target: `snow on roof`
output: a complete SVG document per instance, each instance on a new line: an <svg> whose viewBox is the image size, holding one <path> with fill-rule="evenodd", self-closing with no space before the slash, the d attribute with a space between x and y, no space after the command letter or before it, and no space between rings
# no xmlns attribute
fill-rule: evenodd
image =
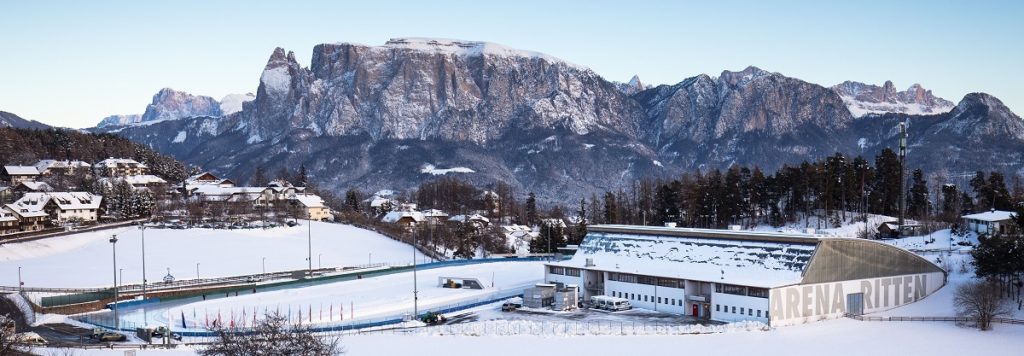
<svg viewBox="0 0 1024 356"><path fill-rule="evenodd" d="M186 183L216 183L220 181L218 177L209 172L203 172L186 178Z"/></svg>
<svg viewBox="0 0 1024 356"><path fill-rule="evenodd" d="M43 211L43 207L52 201L62 210L77 209L98 209L103 197L86 192L31 192L23 195L21 199L12 204L8 204L8 207L14 206L17 209L27 212L39 212Z"/></svg>
<svg viewBox="0 0 1024 356"><path fill-rule="evenodd" d="M121 165L129 165L143 167L147 166L133 159L125 158L108 158L96 163L95 166L115 167Z"/></svg>
<svg viewBox="0 0 1024 356"><path fill-rule="evenodd" d="M4 166L5 171L6 169L7 174L12 176L17 175L39 175L38 169L34 166Z"/></svg>
<svg viewBox="0 0 1024 356"><path fill-rule="evenodd" d="M468 216L464 215L456 215L449 218L449 221L461 222L472 221L478 221L486 223L489 223L489 219L485 217L478 214L473 214Z"/></svg>
<svg viewBox="0 0 1024 356"><path fill-rule="evenodd" d="M134 175L130 176L123 177L124 180L130 184L135 185L157 184L161 184L168 183L163 179L154 175Z"/></svg>
<svg viewBox="0 0 1024 356"><path fill-rule="evenodd" d="M14 213L10 211L5 208L6 209L0 209L0 222L9 222L16 221L18 220Z"/></svg>
<svg viewBox="0 0 1024 356"><path fill-rule="evenodd" d="M307 208L321 208L325 207L324 203L322 198L316 195L312 194L297 194L292 197Z"/></svg>
<svg viewBox="0 0 1024 356"><path fill-rule="evenodd" d="M448 214L440 210L436 209L429 209L422 212L422 213L425 217L440 218L444 217L448 217Z"/></svg>
<svg viewBox="0 0 1024 356"><path fill-rule="evenodd" d="M698 229L629 227L634 229L614 233L615 229L591 230L572 259L552 265L582 268L590 258L595 266L586 268L614 272L630 273L654 276L726 283L767 288L797 283L801 280L803 270L816 248L818 239L804 234L777 234ZM672 234L665 233L668 229L675 230Z"/></svg>
<svg viewBox="0 0 1024 356"><path fill-rule="evenodd" d="M45 159L37 162L35 166L38 172L43 172L46 170L55 168L59 169L76 168L88 168L92 166L90 164L82 161L74 160L75 161L67 160L62 161L49 159Z"/></svg>
<svg viewBox="0 0 1024 356"><path fill-rule="evenodd" d="M990 222L1011 220L1015 217L1015 213L1011 211L1005 211L993 210L988 212L973 214L962 216L963 219L986 221Z"/></svg>
<svg viewBox="0 0 1024 356"><path fill-rule="evenodd" d="M19 184L25 186L28 190L37 192L42 191L51 191L52 187L48 184L44 182L34 182L26 181Z"/></svg>
<svg viewBox="0 0 1024 356"><path fill-rule="evenodd" d="M370 206L375 208L377 207L381 207L382 205L392 203L392 200L386 198L376 197L371 200L370 205Z"/></svg>
<svg viewBox="0 0 1024 356"><path fill-rule="evenodd" d="M421 222L425 220L425 218L421 212L415 211L393 211L386 214L380 221L388 223L393 223L397 222L403 218L408 217L412 219L416 222Z"/></svg>

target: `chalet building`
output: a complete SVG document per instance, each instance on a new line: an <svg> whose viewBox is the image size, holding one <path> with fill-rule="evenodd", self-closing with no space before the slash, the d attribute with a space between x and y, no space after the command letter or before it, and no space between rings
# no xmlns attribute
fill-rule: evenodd
<svg viewBox="0 0 1024 356"><path fill-rule="evenodd" d="M487 218L478 214L471 214L469 215L457 215L453 216L448 219L449 222L467 223L473 225L480 229L488 227L491 221Z"/></svg>
<svg viewBox="0 0 1024 356"><path fill-rule="evenodd" d="M35 166L20 166L13 165L9 166L4 166L4 170L5 174L8 178L9 185L13 187L18 185L19 183L27 181L36 181L40 174Z"/></svg>
<svg viewBox="0 0 1024 356"><path fill-rule="evenodd" d="M397 210L389 212L381 219L382 222L396 224L408 228L412 228L419 224L426 222L426 218L422 212L416 210L416 204L400 204Z"/></svg>
<svg viewBox="0 0 1024 356"><path fill-rule="evenodd" d="M132 159L120 158L109 158L96 163L93 167L94 172L98 175L108 177L118 177L142 175L149 174L149 167L146 165Z"/></svg>
<svg viewBox="0 0 1024 356"><path fill-rule="evenodd" d="M20 232L20 223L18 217L11 211L5 207L0 209L0 235L8 235Z"/></svg>
<svg viewBox="0 0 1024 356"><path fill-rule="evenodd" d="M1017 227L1013 221L1016 214L1010 211L1001 211L993 209L987 212L967 215L962 216L963 222L969 231L972 231L980 235L985 234L989 235L997 233L1004 233L1012 231Z"/></svg>
<svg viewBox="0 0 1024 356"><path fill-rule="evenodd" d="M100 181L108 187L110 187L114 184L122 181L126 182L133 187L133 189L139 190L144 189L152 191L159 189L163 189L167 187L167 181L155 175L132 175L134 176L110 177L101 178Z"/></svg>
<svg viewBox="0 0 1024 356"><path fill-rule="evenodd" d="M334 217L329 208L324 203L322 198L316 195L303 193L301 194L294 194L288 199L296 206L301 207L305 215L306 219L320 221L333 221Z"/></svg>
<svg viewBox="0 0 1024 356"><path fill-rule="evenodd" d="M58 224L69 222L96 222L102 200L101 196L85 192L50 192L48 193L27 193L20 199L12 204L8 204L9 209L13 206L14 210L30 213L43 212L53 223Z"/></svg>
<svg viewBox="0 0 1024 356"><path fill-rule="evenodd" d="M18 228L20 232L28 232L42 230L49 218L49 214L43 210L43 206L38 204L19 204L20 200L18 202L4 205L4 211L12 213L17 220Z"/></svg>

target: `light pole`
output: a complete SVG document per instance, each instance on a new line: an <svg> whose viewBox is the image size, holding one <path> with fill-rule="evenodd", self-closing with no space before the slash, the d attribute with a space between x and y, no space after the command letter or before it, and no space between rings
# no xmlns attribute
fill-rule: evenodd
<svg viewBox="0 0 1024 356"><path fill-rule="evenodd" d="M199 269L200 263L197 262L196 265L197 282L200 278L200 276Z"/></svg>
<svg viewBox="0 0 1024 356"><path fill-rule="evenodd" d="M124 285L123 278L123 274L124 268L120 268L118 269L119 273L119 283L120 285Z"/></svg>
<svg viewBox="0 0 1024 356"><path fill-rule="evenodd" d="M417 274L416 257L417 253L416 244L416 237L413 233L413 242L412 246L413 256L413 266L414 288L414 313L413 317L418 319L418 297ZM432 233L432 227L431 229L431 235Z"/></svg>
<svg viewBox="0 0 1024 356"><path fill-rule="evenodd" d="M265 263L266 257L262 257L262 273L265 274L266 274L266 270Z"/></svg>
<svg viewBox="0 0 1024 356"><path fill-rule="evenodd" d="M22 268L20 265L18 268L19 289L19 291L22 291L24 283L23 283L22 279L22 275L21 270L22 272Z"/></svg>
<svg viewBox="0 0 1024 356"><path fill-rule="evenodd" d="M322 269L322 253L318 253L318 269Z"/></svg>
<svg viewBox="0 0 1024 356"><path fill-rule="evenodd" d="M311 225L312 227L310 216L309 217L307 212L308 235L308 255L307 259L308 261L308 270L310 278L312 275L312 264L311 255L312 257L311 248Z"/></svg>
<svg viewBox="0 0 1024 356"><path fill-rule="evenodd" d="M109 239L109 241L112 245L112 256L114 272L114 326L115 330L119 330L118 300L119 299L118 288L118 270L116 262L116 243L118 240L116 234Z"/></svg>
<svg viewBox="0 0 1024 356"><path fill-rule="evenodd" d="M370 265L372 265L372 252L369 252L368 263Z"/></svg>
<svg viewBox="0 0 1024 356"><path fill-rule="evenodd" d="M142 299L145 300L146 296L146 287L147 281L146 274L146 270L145 255L146 257L145 248L145 234L144 234L146 227L144 224L140 224L139 227L141 233L142 255L142 272L143 276L142 285Z"/></svg>

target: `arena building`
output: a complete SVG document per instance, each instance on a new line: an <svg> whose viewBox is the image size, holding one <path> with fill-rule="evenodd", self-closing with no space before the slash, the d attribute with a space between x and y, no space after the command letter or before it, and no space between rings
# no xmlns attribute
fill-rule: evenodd
<svg viewBox="0 0 1024 356"><path fill-rule="evenodd" d="M621 225L592 225L572 259L545 264L545 282L580 285L580 296L586 300L595 295L606 295L628 299L634 307L727 322L752 320L780 326L840 317L847 313L856 315L882 311L917 301L941 288L946 282L946 272L928 260L906 250L877 241L802 234Z"/></svg>

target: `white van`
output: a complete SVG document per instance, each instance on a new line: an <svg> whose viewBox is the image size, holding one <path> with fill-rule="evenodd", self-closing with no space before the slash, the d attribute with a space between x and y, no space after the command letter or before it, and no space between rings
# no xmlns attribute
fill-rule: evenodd
<svg viewBox="0 0 1024 356"><path fill-rule="evenodd" d="M630 303L627 299L608 296L592 296L591 301L592 307L600 310L617 311L623 311L633 309Z"/></svg>

